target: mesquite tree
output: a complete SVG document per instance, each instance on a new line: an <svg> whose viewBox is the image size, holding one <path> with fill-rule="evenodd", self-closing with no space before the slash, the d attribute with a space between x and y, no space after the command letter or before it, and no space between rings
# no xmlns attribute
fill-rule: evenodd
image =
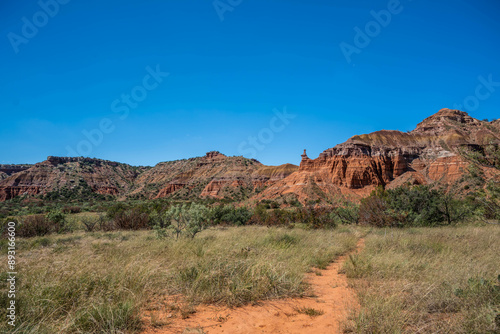
<svg viewBox="0 0 500 334"><path fill-rule="evenodd" d="M191 238L194 238L196 234L202 231L205 226L208 219L209 209L203 205L193 203L189 206L185 204L181 206L181 205L174 206L165 212L165 220L170 222L169 228L178 239L183 233Z"/></svg>

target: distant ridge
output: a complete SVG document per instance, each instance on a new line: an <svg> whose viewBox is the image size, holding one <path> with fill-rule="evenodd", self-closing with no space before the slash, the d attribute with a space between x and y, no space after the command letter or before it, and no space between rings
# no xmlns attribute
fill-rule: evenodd
<svg viewBox="0 0 500 334"><path fill-rule="evenodd" d="M0 202L19 196L44 196L73 199L92 198L93 194L118 198L150 199L167 197L178 200L192 200L198 198L211 198L253 203L266 199L271 200L325 203L333 203L341 197L355 200L367 195L377 186L394 187L405 183L450 185L460 181L466 172L469 163L463 155L463 150L470 149L486 154L490 146L498 147L500 140L500 121L480 121L462 111L445 108L421 121L412 132L384 130L352 137L344 143L335 146L324 151L315 159L310 159L304 150L300 166L289 164L278 166L265 166L256 160L242 157L229 157L217 151L206 152L205 156L158 163L155 167L138 167L106 160L82 157L61 157L49 156L45 161L32 165L0 165ZM484 165L489 177L497 178L499 174L497 167Z"/></svg>

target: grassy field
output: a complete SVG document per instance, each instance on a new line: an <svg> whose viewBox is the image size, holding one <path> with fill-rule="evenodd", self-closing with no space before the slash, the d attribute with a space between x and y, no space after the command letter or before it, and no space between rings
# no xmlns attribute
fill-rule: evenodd
<svg viewBox="0 0 500 334"><path fill-rule="evenodd" d="M190 305L201 303L216 303L235 306L265 299L304 295L309 293L303 276L314 267L323 268L338 255L353 249L361 233L359 229L342 227L335 230L323 230L285 229L247 226L204 230L193 239L156 239L153 231L72 233L17 240L17 317L16 331L11 330L5 321L0 322L0 333L134 333L139 331L142 325L141 314L151 301L159 298L163 295L183 295ZM6 320L7 296L6 275L0 278L0 317ZM2 240L0 261L6 264L6 240Z"/></svg>
<svg viewBox="0 0 500 334"><path fill-rule="evenodd" d="M351 256L344 266L345 271L350 279L358 295L362 311L352 316L352 322L346 325L346 332L365 333L500 333L500 276L500 226L465 227L400 229L375 229L365 239L365 248L360 254Z"/></svg>
<svg viewBox="0 0 500 334"><path fill-rule="evenodd" d="M82 232L76 215L74 225L77 232L17 240L17 328L12 330L5 320L0 323L0 333L139 333L144 321L143 313L166 296L176 296L177 305L168 305L183 314L194 312L197 304L204 303L237 306L267 299L304 296L310 293L304 279L306 273L317 268L323 268L340 254L353 250L358 239L369 230L359 227L341 227L331 230L286 229L251 226L207 229L192 238L157 239L152 231ZM364 333L499 333L500 291L498 256L500 252L500 227L490 225L429 228L392 229L373 229L365 237L365 247L360 253L349 257L343 268L358 295L361 307L345 325L345 332ZM6 274L2 272L0 279L0 317L6 319L7 297ZM1 261L6 264L6 240L1 240Z"/></svg>

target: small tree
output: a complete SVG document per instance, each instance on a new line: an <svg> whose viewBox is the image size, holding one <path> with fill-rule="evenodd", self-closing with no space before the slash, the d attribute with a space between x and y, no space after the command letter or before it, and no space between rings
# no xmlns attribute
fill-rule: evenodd
<svg viewBox="0 0 500 334"><path fill-rule="evenodd" d="M51 211L47 213L46 218L53 224L56 231L56 232L60 233L64 231L66 222L66 215L64 214L59 210L54 210L56 211Z"/></svg>
<svg viewBox="0 0 500 334"><path fill-rule="evenodd" d="M170 222L169 228L172 230L175 235L177 240L186 227L187 223L185 215L185 209L186 205L181 206L177 205L178 206L173 206L165 212L165 216Z"/></svg>
<svg viewBox="0 0 500 334"><path fill-rule="evenodd" d="M446 193L442 195L439 207L440 207L440 211L445 219L447 224L450 225L457 222L462 220L469 216L471 211L472 211L469 207L464 201L457 200L451 193Z"/></svg>
<svg viewBox="0 0 500 334"><path fill-rule="evenodd" d="M187 220L186 231L188 235L192 238L194 238L196 234L202 231L206 226L209 214L209 209L203 205L199 204L192 204L187 211Z"/></svg>
<svg viewBox="0 0 500 334"><path fill-rule="evenodd" d="M88 232L93 232L96 228L98 224L98 219L94 218L96 217L86 216L82 216L80 222L84 225L84 229Z"/></svg>
<svg viewBox="0 0 500 334"><path fill-rule="evenodd" d="M204 228L208 219L209 211L207 207L197 204L193 204L189 206L185 204L181 206L180 205L174 206L165 212L165 219L170 222L170 227L177 240L180 235L184 233L188 236L192 238Z"/></svg>

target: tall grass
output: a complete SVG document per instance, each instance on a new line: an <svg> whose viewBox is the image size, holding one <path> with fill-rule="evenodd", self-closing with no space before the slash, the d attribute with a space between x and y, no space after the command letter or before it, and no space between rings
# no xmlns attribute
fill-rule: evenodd
<svg viewBox="0 0 500 334"><path fill-rule="evenodd" d="M495 226L479 227L421 228L397 230L389 229L376 230L366 238L366 246L362 253L350 257L343 267L358 293L361 309L346 326L346 332L367 333L498 333L500 329L495 323L495 318L500 319L500 287L498 282L500 271L498 256L500 252L500 228Z"/></svg>
<svg viewBox="0 0 500 334"><path fill-rule="evenodd" d="M308 291L303 275L314 266L323 266L338 255L355 247L357 236L356 230L348 228L337 231L268 228L249 226L205 230L192 239L155 239L153 231L142 231L75 233L18 240L17 323L16 329L11 329L5 321L0 322L0 333L134 333L140 330L142 323L142 313L151 301L160 299L165 295L183 295L184 299L193 305L200 303L217 303L227 305L240 305L264 299L305 295ZM0 317L6 319L7 300L5 277L0 277ZM0 261L6 262L6 244L2 240Z"/></svg>

